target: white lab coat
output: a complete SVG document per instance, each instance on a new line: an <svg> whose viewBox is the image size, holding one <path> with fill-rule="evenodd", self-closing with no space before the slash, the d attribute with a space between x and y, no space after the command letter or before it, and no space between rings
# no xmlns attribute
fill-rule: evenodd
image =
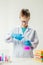
<svg viewBox="0 0 43 65"><path fill-rule="evenodd" d="M36 31L31 28L27 27L26 32L25 30L24 35L21 28L21 27L16 27L18 28L14 28L14 30L9 34L8 35L6 39L7 42L9 43L10 42L14 43L13 47L14 45L14 55L13 53L14 57L29 58L33 58L34 57L33 53L33 49L37 47L39 41L37 35ZM24 41L25 41L28 40L31 42L32 46L33 47L29 50L28 51L24 50L23 45L24 47ZM12 32L13 33L16 34L14 33L21 34L25 37L20 41L14 38L13 40L11 36ZM8 40L9 36L11 39Z"/></svg>

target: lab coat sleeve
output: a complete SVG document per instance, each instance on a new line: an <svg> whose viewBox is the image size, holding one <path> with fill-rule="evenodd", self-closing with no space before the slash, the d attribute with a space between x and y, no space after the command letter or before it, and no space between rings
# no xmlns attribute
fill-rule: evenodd
<svg viewBox="0 0 43 65"><path fill-rule="evenodd" d="M5 40L6 42L11 43L11 42L15 43L15 40L18 41L14 38L12 38L12 34L17 34L18 32L18 27L15 27L14 29L7 34L6 33Z"/></svg>
<svg viewBox="0 0 43 65"><path fill-rule="evenodd" d="M17 28L15 28L9 32L5 34L5 42L11 43L12 41L13 43L13 39L11 35L13 34L11 33L15 33L15 29Z"/></svg>
<svg viewBox="0 0 43 65"><path fill-rule="evenodd" d="M12 40L11 34L13 33L9 32L11 33L7 33L5 37L5 42L9 43L12 42L13 38Z"/></svg>
<svg viewBox="0 0 43 65"><path fill-rule="evenodd" d="M31 41L32 47L30 48L34 48L32 49L36 48L39 42L39 41L36 31L34 30Z"/></svg>

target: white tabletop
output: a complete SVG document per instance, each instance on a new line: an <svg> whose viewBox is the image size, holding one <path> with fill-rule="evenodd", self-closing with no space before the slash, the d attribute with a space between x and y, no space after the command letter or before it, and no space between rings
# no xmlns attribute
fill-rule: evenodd
<svg viewBox="0 0 43 65"><path fill-rule="evenodd" d="M3 63L2 61L0 65L43 65L43 63L35 61L34 59L31 59L29 58L30 59L26 58L22 59L24 58L16 58L11 62L7 62L9 63L5 62Z"/></svg>

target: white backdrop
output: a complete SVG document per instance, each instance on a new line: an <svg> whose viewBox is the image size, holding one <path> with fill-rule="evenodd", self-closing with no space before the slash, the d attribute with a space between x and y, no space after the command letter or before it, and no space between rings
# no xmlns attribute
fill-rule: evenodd
<svg viewBox="0 0 43 65"><path fill-rule="evenodd" d="M39 44L38 47L36 49L43 49L43 0L0 0L0 50L1 52L5 52L7 54L9 52L10 55L12 54L12 50L13 50L13 44L7 44L7 43L5 43L4 37L6 35L6 33L13 29L15 26L19 26L20 23L20 20L19 20L19 13L22 8L28 8L30 10L30 13L31 13L31 18L29 23L29 26L31 26L32 28L36 29L39 39ZM7 49L5 50L5 48ZM6 51L6 50L8 50ZM11 51L10 50L11 50ZM10 52L9 51L10 51Z"/></svg>

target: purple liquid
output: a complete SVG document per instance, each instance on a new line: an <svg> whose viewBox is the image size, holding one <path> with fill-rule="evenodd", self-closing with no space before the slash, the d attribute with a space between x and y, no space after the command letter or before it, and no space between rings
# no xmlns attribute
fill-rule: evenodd
<svg viewBox="0 0 43 65"><path fill-rule="evenodd" d="M0 55L0 61L2 61L2 57Z"/></svg>

